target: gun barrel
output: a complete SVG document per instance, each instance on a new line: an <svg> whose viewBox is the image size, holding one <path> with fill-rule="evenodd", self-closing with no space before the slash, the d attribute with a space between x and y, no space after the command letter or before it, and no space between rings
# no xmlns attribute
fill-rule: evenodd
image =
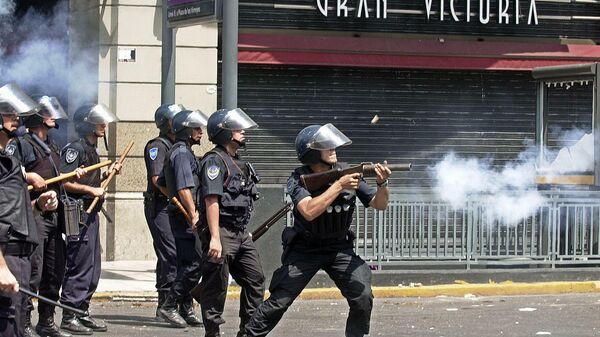
<svg viewBox="0 0 600 337"><path fill-rule="evenodd" d="M410 171L412 167L412 163L407 163L409 164L388 164L387 167L392 171Z"/></svg>

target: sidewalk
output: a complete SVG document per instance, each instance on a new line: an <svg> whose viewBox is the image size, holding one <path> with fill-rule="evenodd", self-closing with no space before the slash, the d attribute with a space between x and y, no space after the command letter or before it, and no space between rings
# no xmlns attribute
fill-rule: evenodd
<svg viewBox="0 0 600 337"><path fill-rule="evenodd" d="M539 294L582 293L600 293L600 274L594 280L578 281L522 282L505 281L497 283L490 281L486 283L470 283L456 279L445 284L429 285L422 285L418 282L412 282L406 285L386 286L374 286L373 291L377 298L394 297L473 296L522 295ZM94 298L105 300L151 301L156 300L155 282L155 261L111 261L102 263L102 272L100 282ZM337 288L325 285L322 287L305 289L299 298L308 299L342 298ZM239 288L232 286L228 294L228 298L239 298Z"/></svg>

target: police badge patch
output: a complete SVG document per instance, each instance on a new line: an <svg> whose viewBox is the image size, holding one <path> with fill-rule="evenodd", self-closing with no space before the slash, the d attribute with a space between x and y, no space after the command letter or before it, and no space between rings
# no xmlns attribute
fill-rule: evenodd
<svg viewBox="0 0 600 337"><path fill-rule="evenodd" d="M7 155L13 156L16 149L16 145L13 143L11 143L7 145L5 151Z"/></svg>
<svg viewBox="0 0 600 337"><path fill-rule="evenodd" d="M207 175L210 180L214 180L219 174L220 172L220 168L214 164L207 169Z"/></svg>
<svg viewBox="0 0 600 337"><path fill-rule="evenodd" d="M68 148L65 155L66 162L69 164L73 163L77 158L79 153L78 152L78 151L72 148Z"/></svg>
<svg viewBox="0 0 600 337"><path fill-rule="evenodd" d="M149 149L149 156L152 161L153 161L157 158L158 152L158 148L156 147L152 147L154 148Z"/></svg>

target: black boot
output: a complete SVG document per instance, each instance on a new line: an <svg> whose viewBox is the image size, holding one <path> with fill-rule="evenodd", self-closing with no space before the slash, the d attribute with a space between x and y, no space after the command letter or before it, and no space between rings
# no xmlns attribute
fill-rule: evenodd
<svg viewBox="0 0 600 337"><path fill-rule="evenodd" d="M159 308L159 312L162 318L173 327L178 328L184 328L187 326L186 322L179 314L177 310L177 302L175 297L170 291L165 299L163 305Z"/></svg>
<svg viewBox="0 0 600 337"><path fill-rule="evenodd" d="M86 327L91 329L96 332L106 332L107 330L107 326L103 320L91 317L88 311L85 311L86 315L80 316L78 316L79 321Z"/></svg>
<svg viewBox="0 0 600 337"><path fill-rule="evenodd" d="M159 290L158 293L158 302L156 310L156 318L162 320L162 317L159 310L163 305L165 301L168 291Z"/></svg>
<svg viewBox="0 0 600 337"><path fill-rule="evenodd" d="M203 326L202 320L195 314L193 306L193 299L190 297L183 300L180 304L179 313L188 325L193 326Z"/></svg>
<svg viewBox="0 0 600 337"><path fill-rule="evenodd" d="M63 310L63 315L61 324L60 328L63 330L68 332L74 335L92 335L93 330L83 325L75 314L66 310Z"/></svg>
<svg viewBox="0 0 600 337"><path fill-rule="evenodd" d="M220 329L218 328L214 329L206 330L205 332L205 337L220 337Z"/></svg>
<svg viewBox="0 0 600 337"><path fill-rule="evenodd" d="M25 320L24 337L39 337L39 335L35 332L31 322L31 311L27 311L26 315Z"/></svg>
<svg viewBox="0 0 600 337"><path fill-rule="evenodd" d="M39 316L39 320L35 330L40 337L71 337L72 335L66 332L60 330L56 325L54 321L54 314L53 310L43 310L41 306L38 309L40 313Z"/></svg>

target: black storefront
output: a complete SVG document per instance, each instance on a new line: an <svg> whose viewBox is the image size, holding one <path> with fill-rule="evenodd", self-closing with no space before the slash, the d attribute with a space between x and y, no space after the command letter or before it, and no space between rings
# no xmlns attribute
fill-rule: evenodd
<svg viewBox="0 0 600 337"><path fill-rule="evenodd" d="M263 179L265 193L256 218L257 223L280 206L287 176L297 164L293 144L295 136L300 129L311 124L333 123L353 140L353 145L339 150L341 159L353 163L366 161L413 162L413 171L395 175L391 182L392 188L428 190L432 183L427 169L452 151L464 157L493 158L493 165L501 166L512 160L535 141L536 119L536 83L530 73L534 67L599 62L600 55L600 4L551 1L483 1L483 17L479 11L480 1L410 1L264 0L260 1L240 1L239 70L239 105L256 119L261 128L253 132L246 156L254 162ZM592 103L589 86L573 86L568 92L555 90L551 109L557 125L564 128L576 127L591 130L590 107ZM507 7L508 23L500 23L499 6ZM278 245L279 230L270 234L272 248ZM348 17L343 10L337 15L338 3L347 4ZM466 22L467 2L470 7L470 22ZM520 15L518 25L515 18L517 3ZM484 25L488 3L491 12ZM376 114L380 118L378 123L370 123ZM444 6L443 21L440 17L440 6ZM387 10L385 19L381 11L385 5ZM365 17L365 5L369 10L369 18Z"/></svg>

